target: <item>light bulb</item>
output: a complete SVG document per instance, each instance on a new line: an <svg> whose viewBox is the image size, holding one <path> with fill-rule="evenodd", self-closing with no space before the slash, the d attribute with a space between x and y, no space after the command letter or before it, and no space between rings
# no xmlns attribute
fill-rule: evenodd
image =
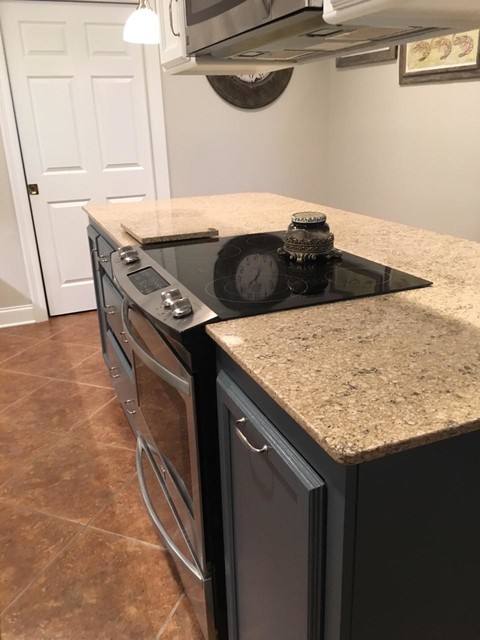
<svg viewBox="0 0 480 640"><path fill-rule="evenodd" d="M150 7L148 1L140 0L138 8L129 16L125 24L123 34L123 40L126 42L140 44L159 44L160 40L160 36L159 19L157 15Z"/></svg>

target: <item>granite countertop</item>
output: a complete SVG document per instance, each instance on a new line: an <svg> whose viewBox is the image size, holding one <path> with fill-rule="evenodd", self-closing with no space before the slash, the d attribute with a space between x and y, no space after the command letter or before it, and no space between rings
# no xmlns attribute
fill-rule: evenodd
<svg viewBox="0 0 480 640"><path fill-rule="evenodd" d="M119 224L133 216L150 215L190 207L197 208L204 222L219 229L221 236L285 228L292 212L304 210L325 211L339 248L434 281L434 285L428 288L217 323L207 327L208 334L336 460L345 464L355 464L480 428L480 297L477 284L480 280L480 244L285 197L256 193L192 198L102 207L86 207L87 212L120 244L126 243Z"/></svg>

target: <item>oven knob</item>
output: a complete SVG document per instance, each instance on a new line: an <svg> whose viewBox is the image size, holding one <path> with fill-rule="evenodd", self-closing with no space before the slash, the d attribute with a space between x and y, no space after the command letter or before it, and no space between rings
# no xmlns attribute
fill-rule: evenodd
<svg viewBox="0 0 480 640"><path fill-rule="evenodd" d="M124 256L124 255L129 252L134 250L132 245L127 245L126 246L120 247L118 250L119 255L122 260Z"/></svg>
<svg viewBox="0 0 480 640"><path fill-rule="evenodd" d="M124 256L123 261L124 263L129 264L134 263L140 261L140 258L136 250L129 252Z"/></svg>
<svg viewBox="0 0 480 640"><path fill-rule="evenodd" d="M125 264L129 264L134 263L140 260L137 250L133 247L129 245L121 247L118 251L120 258Z"/></svg>
<svg viewBox="0 0 480 640"><path fill-rule="evenodd" d="M173 317L177 318L181 318L191 314L193 311L191 303L188 298L183 298L174 301L171 307Z"/></svg>
<svg viewBox="0 0 480 640"><path fill-rule="evenodd" d="M161 297L163 302L164 307L170 308L176 300L180 300L183 297L180 291L176 288L173 288L161 293Z"/></svg>

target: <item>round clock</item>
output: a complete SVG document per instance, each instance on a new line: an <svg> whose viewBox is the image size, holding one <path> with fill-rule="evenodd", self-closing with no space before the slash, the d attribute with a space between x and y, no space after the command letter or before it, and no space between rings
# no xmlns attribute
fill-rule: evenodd
<svg viewBox="0 0 480 640"><path fill-rule="evenodd" d="M265 254L253 253L244 257L237 266L235 274L235 282L236 290L242 299L254 301L264 301L270 298L277 288L280 274L280 270L277 262L274 256L270 254Z"/></svg>
<svg viewBox="0 0 480 640"><path fill-rule="evenodd" d="M293 68L289 68L283 70L271 72L266 72L254 74L247 74L235 76L207 76L207 79L213 88L224 100L233 105L242 108L251 109L255 109L267 106L276 100L283 92L287 86L293 73Z"/></svg>
<svg viewBox="0 0 480 640"><path fill-rule="evenodd" d="M285 274L285 261L277 255L276 250L282 240L267 234L258 234L254 236L240 236L233 238L230 242L233 247L242 249L238 255L228 260L219 259L214 265L214 279L206 288L207 293L214 296L228 308L237 310L244 309L246 304L254 304L257 309L262 309L266 311L289 296L290 292Z"/></svg>

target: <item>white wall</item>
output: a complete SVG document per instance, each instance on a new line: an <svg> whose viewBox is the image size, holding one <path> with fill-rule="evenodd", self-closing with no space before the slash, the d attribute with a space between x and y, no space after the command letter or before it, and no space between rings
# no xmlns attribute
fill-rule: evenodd
<svg viewBox="0 0 480 640"><path fill-rule="evenodd" d="M328 139L327 150L329 158L328 183L325 203L334 206L480 241L480 181L477 173L480 162L480 81L399 87L398 62L348 69L337 70L333 61L328 61Z"/></svg>
<svg viewBox="0 0 480 640"><path fill-rule="evenodd" d="M3 139L0 130L0 237L1 241L0 262L0 310L23 305L31 303L24 259L21 247L6 163Z"/></svg>
<svg viewBox="0 0 480 640"><path fill-rule="evenodd" d="M289 85L276 102L260 110L249 110L237 108L227 103L215 93L205 77L164 76L163 86L172 197L232 192L265 191L320 201L325 195L325 151L323 140L326 136L326 114L327 106L326 69L324 63L305 66L295 69Z"/></svg>

